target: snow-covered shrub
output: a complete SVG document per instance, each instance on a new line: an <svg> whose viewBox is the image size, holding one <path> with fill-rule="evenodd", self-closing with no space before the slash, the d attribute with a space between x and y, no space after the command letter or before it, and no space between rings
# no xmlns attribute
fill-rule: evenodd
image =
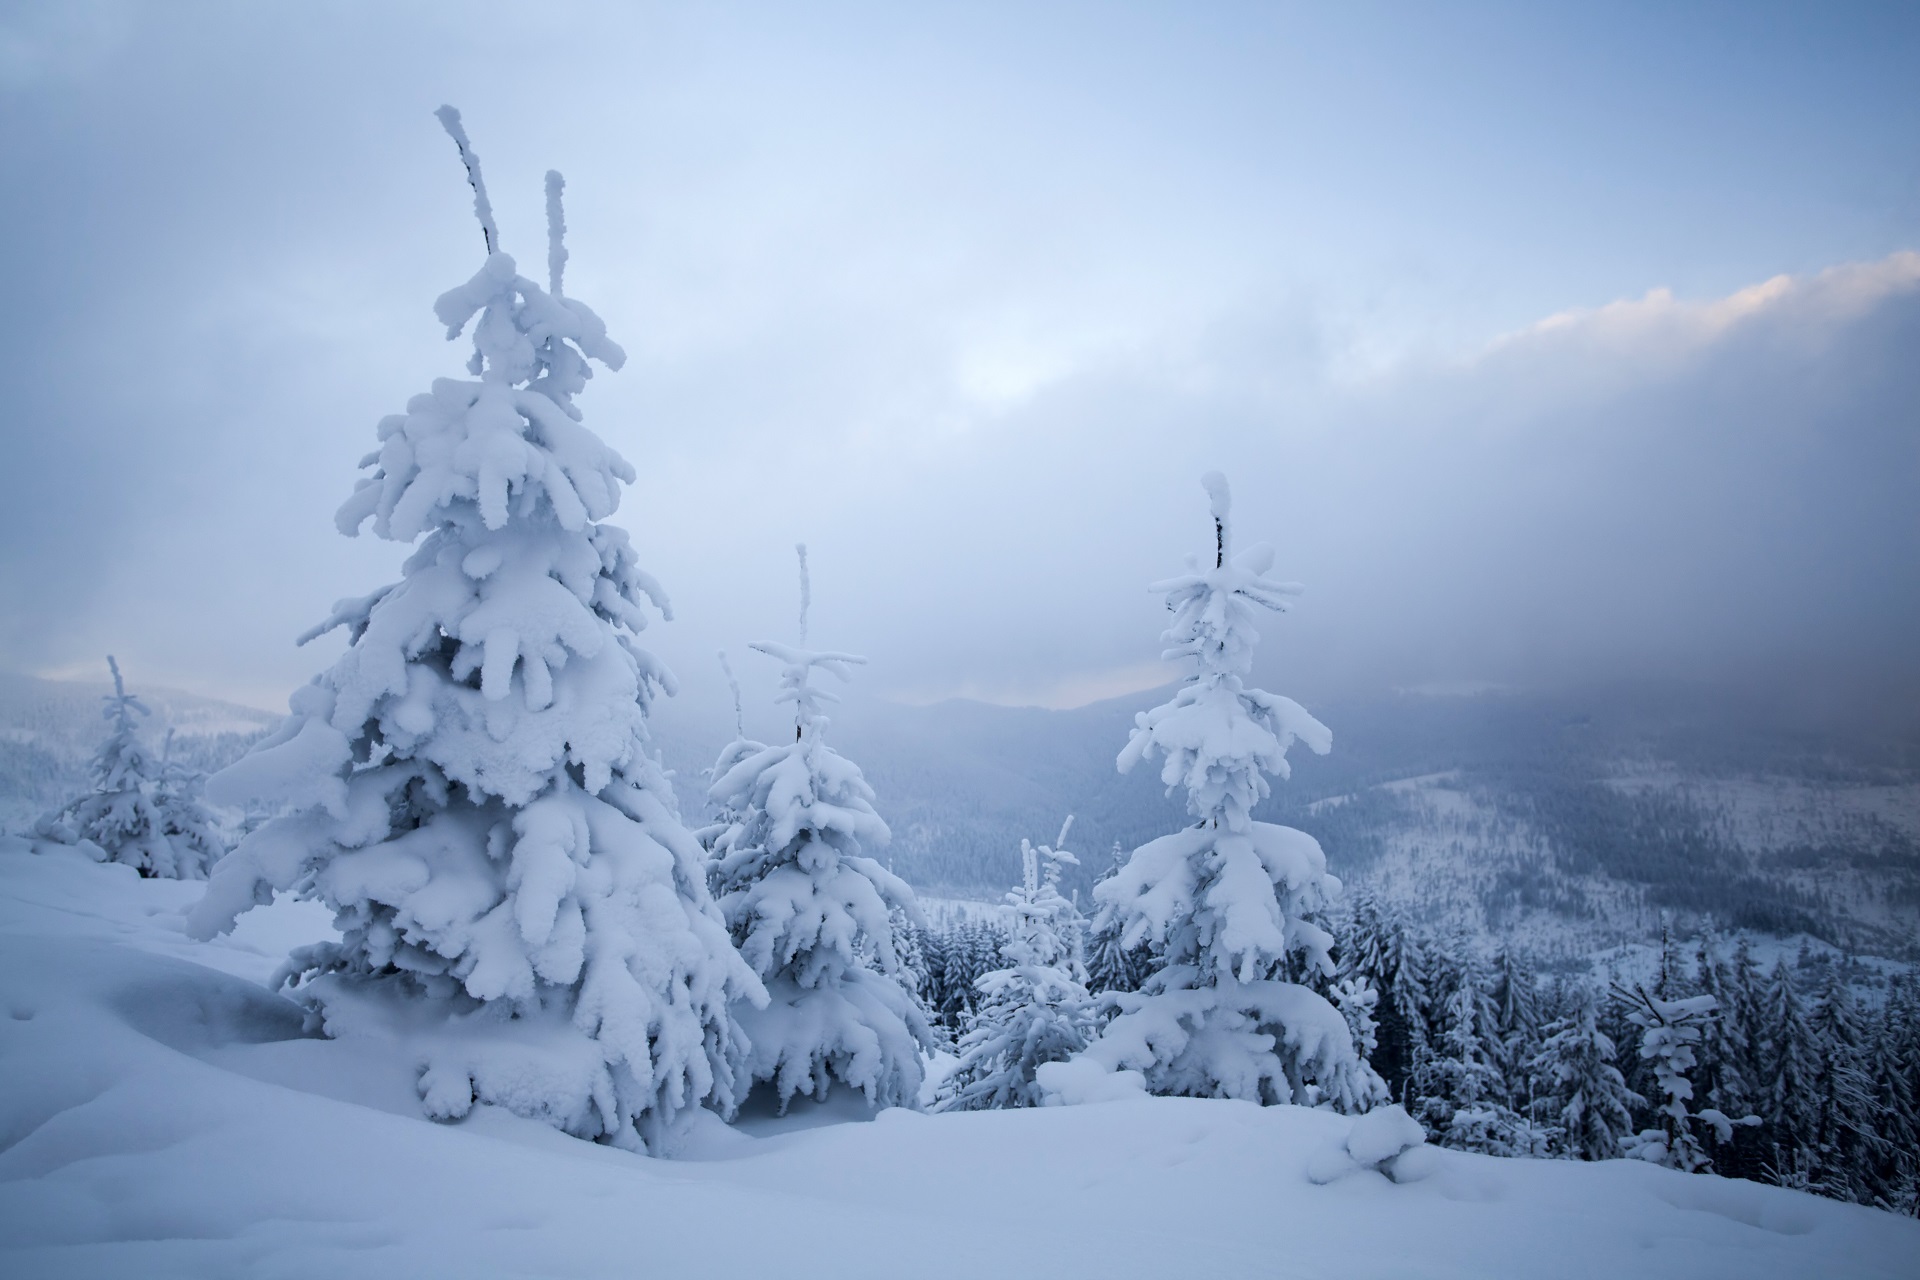
<svg viewBox="0 0 1920 1280"><path fill-rule="evenodd" d="M1298 739L1322 754L1331 748L1331 732L1293 700L1246 686L1256 640L1255 608L1282 610L1300 587L1268 578L1274 551L1263 543L1230 557L1229 493L1223 476L1206 476L1216 534L1215 565L1155 585L1175 615L1166 658L1194 662L1196 671L1170 701L1141 715L1117 766L1124 772L1155 752L1164 756L1161 776L1169 791L1184 787L1195 825L1142 845L1119 872L1096 887L1095 933L1118 926L1122 946L1151 945L1160 966L1135 993L1110 993L1104 1002L1115 1014L1086 1055L1110 1071L1139 1070L1154 1093L1316 1104L1362 1111L1386 1095L1383 1083L1357 1054L1346 1019L1329 1001L1296 978L1333 976L1332 937L1314 918L1340 889L1316 840L1302 831L1253 820L1252 809L1269 794L1268 772L1287 777L1286 750Z"/></svg>
<svg viewBox="0 0 1920 1280"><path fill-rule="evenodd" d="M198 880L206 878L209 868L227 852L219 821L199 800L200 775L168 759L156 760L139 738L137 717L151 714L138 698L127 693L116 659L108 657L115 693L104 696L104 716L113 729L89 764L90 790L61 809L40 818L31 831L35 838L77 847L95 857L132 866L144 877Z"/></svg>
<svg viewBox="0 0 1920 1280"><path fill-rule="evenodd" d="M1712 1161L1695 1132L1695 1125L1706 1125L1718 1143L1730 1142L1735 1125L1759 1125L1758 1117L1731 1119L1714 1107L1692 1112L1688 1105L1695 1093L1688 1075L1697 1064L1695 1051L1702 1038L1702 1028L1717 1015L1718 1001L1710 994L1675 1000L1663 1000L1637 985L1620 993L1631 1002L1627 1018L1644 1030L1639 1054L1650 1063L1661 1096L1656 1108L1658 1127L1643 1130L1625 1145L1629 1156L1689 1172L1711 1172Z"/></svg>
<svg viewBox="0 0 1920 1280"><path fill-rule="evenodd" d="M288 889L334 909L342 940L297 951L281 971L329 1033L391 1035L423 1065L417 1084L429 1115L458 1118L480 1100L585 1137L656 1148L677 1114L704 1103L728 1113L743 1090L746 1044L732 1009L765 993L734 949L708 892L700 848L678 817L668 782L650 750L646 709L656 690L673 692L672 676L635 642L648 602L668 617L667 600L611 517L634 468L584 426L574 400L591 375L589 359L616 370L626 358L591 308L563 294L559 174L549 173L549 287L542 289L500 251L483 183L455 111L439 113L466 164L489 253L479 271L434 304L451 339L472 324L471 378L442 378L379 426L380 445L336 522L351 537L370 519L379 537L417 545L398 582L340 605L308 638L344 626L350 647L334 666L294 694L285 727L208 784L214 798L264 800L287 811L250 834L217 871L190 925L202 937L230 928L237 914Z"/></svg>
<svg viewBox="0 0 1920 1280"><path fill-rule="evenodd" d="M1378 1022L1375 1015L1379 1002L1379 993L1362 978L1348 977L1339 980L1333 987L1333 1001L1347 1023L1356 1051L1362 1059L1370 1062L1378 1044Z"/></svg>
<svg viewBox="0 0 1920 1280"><path fill-rule="evenodd" d="M1038 1066L1068 1059L1085 1048L1094 1027L1094 1014L1076 944L1080 913L1057 889L1063 865L1077 865L1077 859L1063 847L1072 821L1070 816L1053 846L1021 843L1023 881L1006 895L1011 935L1000 951L1006 967L986 973L977 982L983 999L958 1047L959 1062L944 1083L940 1109L965 1110L1038 1106L1044 1101L1035 1077Z"/></svg>
<svg viewBox="0 0 1920 1280"><path fill-rule="evenodd" d="M857 767L827 745L822 704L834 696L810 684L816 668L844 680L863 657L805 648L807 587L805 547L801 547L801 648L763 642L751 646L783 663L779 701L793 704L794 736L789 742L741 750L711 784L710 802L730 820L710 838L710 880L732 937L770 994L769 1004L739 1013L751 1043L751 1077L771 1083L783 1108L796 1093L824 1097L835 1079L860 1090L874 1106L914 1105L923 1078L922 1051L932 1047L932 1036L907 972L895 920L924 924L910 887L861 850L886 843L891 833L873 807L874 794Z"/></svg>

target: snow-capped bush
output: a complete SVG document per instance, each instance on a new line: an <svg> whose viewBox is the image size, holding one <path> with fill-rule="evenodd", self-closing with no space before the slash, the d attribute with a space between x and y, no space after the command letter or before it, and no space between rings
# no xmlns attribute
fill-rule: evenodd
<svg viewBox="0 0 1920 1280"><path fill-rule="evenodd" d="M658 1144L677 1114L704 1103L728 1113L744 1088L745 1042L732 1009L765 993L732 946L706 885L700 847L678 818L668 782L649 749L647 704L673 677L634 641L651 605L670 617L662 588L640 568L625 532L607 523L634 468L583 425L574 399L591 375L589 359L618 370L626 357L589 306L563 294L559 175L549 174L550 284L543 290L500 251L480 171L454 111L440 113L467 166L489 251L480 271L434 304L451 339L472 325L471 379L442 378L379 426L380 447L362 462L372 470L337 514L339 530L419 544L396 583L337 607L307 638L344 626L351 646L334 666L294 694L285 727L209 783L215 797L262 799L287 811L250 834L216 874L190 925L203 938L230 927L238 913L284 889L322 900L336 912L342 940L297 951L282 971L329 1033L402 1037L423 1066L418 1087L429 1115L457 1118L480 1100L616 1145Z"/></svg>
<svg viewBox="0 0 1920 1280"><path fill-rule="evenodd" d="M1643 1130L1625 1146L1629 1156L1689 1172L1711 1172L1712 1162L1694 1128L1704 1124L1718 1143L1730 1143L1736 1125L1759 1125L1758 1117L1730 1118L1716 1108L1689 1109L1694 1092L1689 1076L1697 1062L1695 1050L1702 1040L1702 1028L1717 1015L1718 1001L1710 994L1675 1000L1660 999L1638 985L1620 993L1632 1003L1626 1017L1644 1030L1639 1054L1651 1064L1661 1097L1656 1108L1658 1126Z"/></svg>
<svg viewBox="0 0 1920 1280"><path fill-rule="evenodd" d="M138 698L127 693L116 659L108 657L115 693L105 696L103 715L113 729L89 764L90 790L61 809L39 819L31 831L35 838L79 848L97 858L132 866L144 877L194 880L205 879L211 866L227 852L219 821L199 800L200 775L168 759L156 760L140 740L137 717L151 714Z"/></svg>
<svg viewBox="0 0 1920 1280"><path fill-rule="evenodd" d="M944 1083L940 1109L961 1110L1042 1106L1043 1092L1036 1080L1036 1070L1045 1063L1065 1061L1085 1048L1094 1027L1094 1013L1078 951L1079 912L1057 889L1062 867L1079 861L1063 847L1073 819L1069 816L1053 846L1021 844L1023 881L1006 895L1011 935L1000 951L1005 965L977 979L981 1002L958 1046L959 1061Z"/></svg>
<svg viewBox="0 0 1920 1280"><path fill-rule="evenodd" d="M1095 933L1118 928L1122 947L1151 946L1160 966L1135 993L1109 993L1105 1004L1116 1014L1086 1054L1109 1070L1139 1070L1155 1093L1240 1098L1266 1103L1323 1103L1360 1111L1386 1096L1383 1084L1356 1052L1348 1022L1332 1004L1297 978L1334 976L1330 936L1314 918L1340 889L1316 840L1299 830L1253 820L1252 808L1269 794L1268 772L1287 777L1286 751L1298 739L1322 754L1331 748L1331 732L1292 700L1245 685L1258 635L1253 625L1256 607L1282 611L1300 587L1268 578L1274 551L1263 544L1231 556L1228 488L1222 475L1205 476L1216 530L1215 565L1153 585L1175 613L1166 658L1193 661L1196 671L1170 701L1138 716L1132 737L1116 763L1123 772L1156 752L1163 757L1161 776L1169 791L1184 787L1195 825L1142 845L1116 874L1096 887Z"/></svg>
<svg viewBox="0 0 1920 1280"><path fill-rule="evenodd" d="M810 683L816 669L846 680L860 656L805 648L807 593L805 548L801 547L801 647L759 642L751 647L782 662L780 700L794 709L794 739L770 747L739 740L724 753L710 789L711 803L729 821L709 838L711 885L738 949L766 985L768 1004L739 1013L751 1043L751 1077L771 1083L783 1108L796 1093L824 1097L835 1080L862 1091L874 1107L915 1104L923 1076L921 1053L933 1044L925 1013L913 991L895 921L925 924L909 886L862 852L891 838L860 769L827 745L822 704L834 697Z"/></svg>

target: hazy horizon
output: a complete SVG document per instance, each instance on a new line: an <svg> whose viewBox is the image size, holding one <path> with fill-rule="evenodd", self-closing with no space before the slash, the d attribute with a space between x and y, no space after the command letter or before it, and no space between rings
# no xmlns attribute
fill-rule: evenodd
<svg viewBox="0 0 1920 1280"><path fill-rule="evenodd" d="M571 291L596 307L631 358L581 397L586 420L640 472L618 515L677 610L643 637L680 674L689 708L726 705L714 649L728 648L752 701L774 674L745 644L793 634L795 541L812 547L816 640L867 655L865 696L1071 706L1161 685L1159 605L1145 587L1209 545L1202 471L1233 480L1239 541L1269 540L1308 594L1263 629L1262 681L1297 695L1467 682L1553 687L1621 679L1816 685L1913 709L1920 659L1920 157L1914 154L1920 14L1876 8L1627 8L1600 18L1489 4L1441 14L1370 7L994 8L558 6L535 24L504 5L328 9L109 4L21 5L0 16L0 156L21 180L0 193L16 380L0 541L0 669L89 679L111 650L133 679L274 709L339 650L291 643L335 601L394 579L406 549L332 528L380 418L461 365L430 304L479 265L468 191L432 108L460 105L493 189L506 248L531 266L544 253L539 177L551 165L567 174Z"/></svg>

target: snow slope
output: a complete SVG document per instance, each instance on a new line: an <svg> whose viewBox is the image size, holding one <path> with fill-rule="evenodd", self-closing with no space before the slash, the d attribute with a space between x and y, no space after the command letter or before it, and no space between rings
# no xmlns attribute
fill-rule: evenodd
<svg viewBox="0 0 1920 1280"><path fill-rule="evenodd" d="M1644 1165L1508 1161L1425 1148L1401 1157L1399 1184L1366 1170L1317 1186L1306 1174L1343 1142L1352 1121L1321 1112L1212 1101L1145 1099L1074 1108L937 1115L890 1109L871 1122L819 1123L827 1112L730 1130L709 1117L686 1134L680 1160L654 1160L582 1142L484 1106L452 1126L419 1119L411 1064L372 1045L305 1038L297 1010L261 986L288 946L327 934L310 905L282 902L247 916L233 937L201 945L182 933L182 914L201 889L0 841L0 1273L9 1276L663 1276L1150 1276L1461 1277L1569 1275L1910 1277L1920 1256L1920 1222L1773 1188L1675 1173Z"/></svg>

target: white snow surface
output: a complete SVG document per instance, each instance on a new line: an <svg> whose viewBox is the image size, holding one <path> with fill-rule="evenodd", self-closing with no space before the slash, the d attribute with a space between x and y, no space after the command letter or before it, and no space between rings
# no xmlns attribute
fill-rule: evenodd
<svg viewBox="0 0 1920 1280"><path fill-rule="evenodd" d="M703 1111L682 1132L678 1159L658 1159L577 1139L486 1105L454 1124L421 1118L412 1065L361 1041L304 1037L299 1009L263 985L289 948L330 936L324 909L284 898L247 916L233 935L198 943L183 928L201 885L138 879L134 871L1 839L0 868L0 1273L9 1277L668 1276L975 1277L979 1275L1297 1277L1912 1277L1920 1223L1804 1194L1624 1161L1589 1164L1499 1159L1420 1146L1391 1159L1394 1178L1360 1165L1320 1186L1308 1174L1333 1151L1372 1150L1366 1121L1295 1107L1143 1096L1095 1105L927 1115L807 1104L781 1122L747 1118L731 1130Z"/></svg>

